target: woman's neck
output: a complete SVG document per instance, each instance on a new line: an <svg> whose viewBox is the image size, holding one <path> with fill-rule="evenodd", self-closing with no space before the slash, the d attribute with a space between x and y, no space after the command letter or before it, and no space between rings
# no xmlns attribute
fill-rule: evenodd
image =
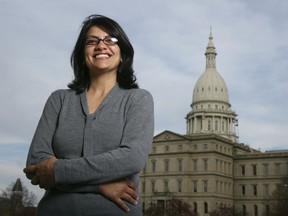
<svg viewBox="0 0 288 216"><path fill-rule="evenodd" d="M98 95L103 95L105 96L115 85L117 81L116 80L116 74L103 74L100 76L91 76L90 79L90 84L88 90L89 93L93 95L97 94Z"/></svg>

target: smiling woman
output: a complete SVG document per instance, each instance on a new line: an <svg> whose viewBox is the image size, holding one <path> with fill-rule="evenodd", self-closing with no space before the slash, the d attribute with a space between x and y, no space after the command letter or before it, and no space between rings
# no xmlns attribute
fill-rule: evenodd
<svg viewBox="0 0 288 216"><path fill-rule="evenodd" d="M58 90L52 93L48 99L45 106L29 150L26 167L24 171L32 184L37 185L46 190L45 194L39 203L37 215L42 216L50 215L73 216L99 215L116 216L127 215L140 216L142 211L137 191L138 179L138 174L144 167L153 140L154 123L153 98L149 92L139 88L132 68L134 52L132 46L123 30L115 21L103 16L92 15L85 20L71 57L71 63L74 70L75 79L68 85L69 90Z"/></svg>
<svg viewBox="0 0 288 216"><path fill-rule="evenodd" d="M74 70L75 79L69 85L70 88L77 91L78 93L82 92L88 88L90 84L90 77L89 69L86 64L82 63L86 61L87 50L90 50L90 48L99 49L98 45L103 44L100 46L106 45L106 51L110 47L115 45L104 43L100 43L101 41L100 39L97 46L91 46L87 44L87 40L93 38L103 39L109 35L113 40L117 39L117 46L120 50L121 61L117 68L117 72L116 76L117 82L121 88L130 89L134 88L138 88L138 84L136 83L136 79L133 68L132 69L134 54L134 50L127 36L123 30L115 21L111 22L112 20L106 17L105 20L98 16L92 15L85 20L79 36L74 48L74 50L71 56L71 63ZM96 36L94 30L102 31L102 37Z"/></svg>
<svg viewBox="0 0 288 216"><path fill-rule="evenodd" d="M112 81L111 85L113 86L116 82L117 70L121 60L121 56L120 49L116 42L119 39L110 36L106 31L101 29L101 27L94 26L89 29L87 36L85 51L85 61L89 71L90 80L101 82L101 80L108 80ZM93 76L97 76L97 79L94 79ZM95 84L90 83L91 86Z"/></svg>

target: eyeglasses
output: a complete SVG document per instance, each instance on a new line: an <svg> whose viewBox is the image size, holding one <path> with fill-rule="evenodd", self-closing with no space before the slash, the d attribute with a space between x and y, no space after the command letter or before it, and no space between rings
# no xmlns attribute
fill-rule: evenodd
<svg viewBox="0 0 288 216"><path fill-rule="evenodd" d="M103 42L103 43L109 46L116 45L118 41L118 39L113 37L107 36L106 37L102 39L95 37L91 38L87 38L85 44L85 45L94 46L98 45L102 40Z"/></svg>

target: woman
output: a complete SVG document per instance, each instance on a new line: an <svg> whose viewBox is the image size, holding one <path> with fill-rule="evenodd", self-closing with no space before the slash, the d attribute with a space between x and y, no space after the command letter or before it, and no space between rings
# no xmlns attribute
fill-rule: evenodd
<svg viewBox="0 0 288 216"><path fill-rule="evenodd" d="M143 169L152 143L154 126L153 101L151 94L145 90L138 88L132 67L134 53L133 48L121 27L112 19L98 15L91 15L84 22L71 57L71 63L74 70L75 79L67 86L71 89L54 91L47 101L30 147L27 160L27 165L24 171L33 184L46 189L45 194L39 203L37 215L42 216L50 215L71 216L98 216L141 215L141 205L137 193L138 173Z"/></svg>

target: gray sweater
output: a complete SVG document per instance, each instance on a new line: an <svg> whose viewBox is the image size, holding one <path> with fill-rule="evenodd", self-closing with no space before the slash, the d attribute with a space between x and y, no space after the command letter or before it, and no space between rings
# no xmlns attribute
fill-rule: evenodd
<svg viewBox="0 0 288 216"><path fill-rule="evenodd" d="M77 95L73 90L58 90L52 93L47 101L30 147L27 160L27 165L34 164L46 159L53 154L57 159L54 172L56 184L55 188L47 191L39 203L38 216L69 216L101 216L141 215L141 202L134 206L128 204L131 213L126 213L110 200L99 194L98 185L102 183L122 178L128 178L138 183L138 174L145 165L152 142L154 126L153 100L150 93L142 89L133 89L127 90L115 85L100 105L95 113L89 115L87 101L87 91ZM27 175L30 179L32 175Z"/></svg>

